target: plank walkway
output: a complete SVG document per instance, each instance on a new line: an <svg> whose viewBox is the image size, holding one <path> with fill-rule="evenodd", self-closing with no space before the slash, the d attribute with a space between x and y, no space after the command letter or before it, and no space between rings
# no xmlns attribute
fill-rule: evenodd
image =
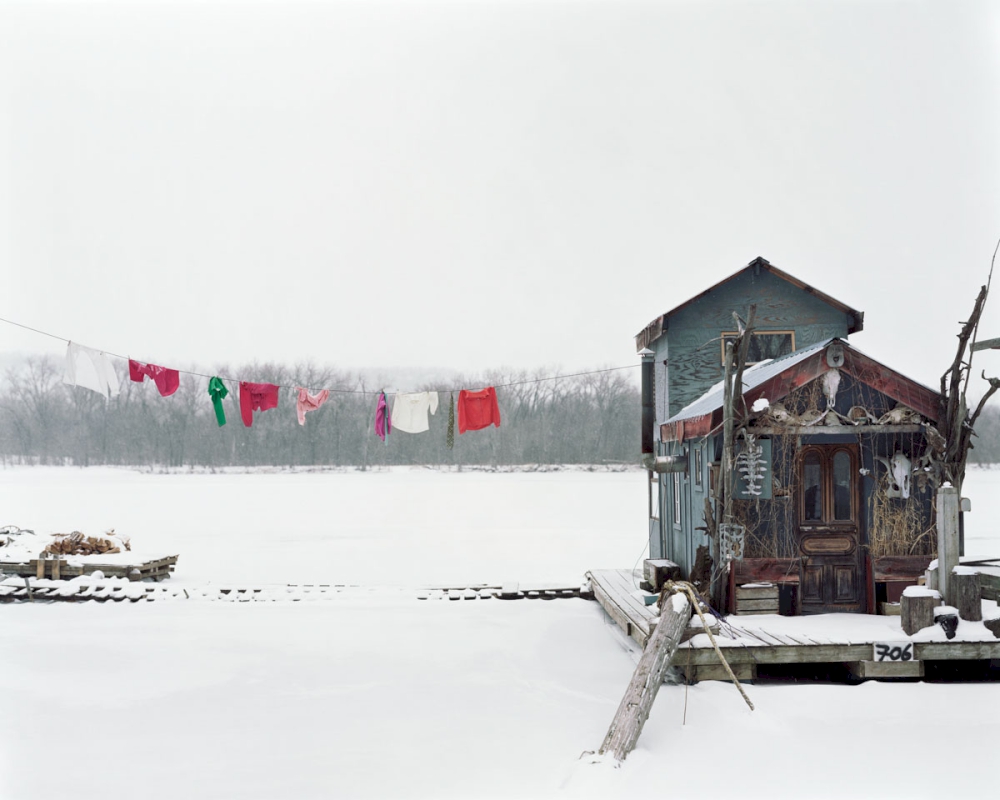
<svg viewBox="0 0 1000 800"><path fill-rule="evenodd" d="M342 595L362 595L376 592L415 593L418 600L446 599L450 600L525 599L551 600L573 598L594 599L588 584L571 585L538 583L436 587L417 590L400 587L369 587L351 584L283 584L250 586L212 585L193 587L117 579L96 579L92 581L9 577L0 583L0 603L9 602L147 602L179 600L238 602L305 602L331 600Z"/></svg>
<svg viewBox="0 0 1000 800"><path fill-rule="evenodd" d="M845 663L849 665L877 665L886 668L878 677L915 676L913 662L894 664L873 661L874 642L894 641L905 642L913 641L903 631L884 627L897 617L876 617L883 622L877 626L865 625L873 619L870 615L859 616L857 634L843 635L845 624L825 625L823 617L841 617L845 615L822 615L795 618L795 631L780 630L786 619L778 616L731 616L725 619L716 638L728 661L741 679L754 679L757 665L800 663ZM595 597L626 635L643 647L656 626L655 605L646 605L646 599L656 596L637 588L642 576L630 570L594 570L588 573ZM1000 659L1000 641L986 631L981 641L957 640L914 643L914 660L920 662L931 660L977 660ZM707 636L696 635L679 646L675 663L682 666L691 679L725 679L719 659ZM826 630L841 631L836 635L827 635ZM869 666L867 672L869 676L876 674Z"/></svg>
<svg viewBox="0 0 1000 800"><path fill-rule="evenodd" d="M41 559L36 558L23 561L0 561L0 576L14 576L44 579L46 575L55 580L66 580L100 571L106 577L116 577L127 578L134 572L138 572L138 579L160 581L168 578L175 569L179 556L171 555L145 561L137 561L130 563L100 563L93 561L69 564L66 556Z"/></svg>

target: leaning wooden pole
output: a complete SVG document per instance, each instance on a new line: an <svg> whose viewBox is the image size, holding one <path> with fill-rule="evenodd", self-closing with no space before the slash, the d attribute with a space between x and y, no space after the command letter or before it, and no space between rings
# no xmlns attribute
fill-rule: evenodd
<svg viewBox="0 0 1000 800"><path fill-rule="evenodd" d="M693 611L691 603L684 594L676 593L664 602L658 624L648 641L624 696L600 748L600 754L611 752L617 761L623 761L635 746L663 680L666 670L670 665L681 637L689 622Z"/></svg>

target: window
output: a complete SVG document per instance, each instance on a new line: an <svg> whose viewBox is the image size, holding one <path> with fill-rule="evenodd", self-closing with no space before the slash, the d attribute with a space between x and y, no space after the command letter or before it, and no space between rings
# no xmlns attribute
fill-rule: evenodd
<svg viewBox="0 0 1000 800"><path fill-rule="evenodd" d="M804 524L816 523L833 524L854 522L856 518L855 481L854 457L850 448L833 446L814 446L804 451L801 469L802 498L801 503L801 519Z"/></svg>
<svg viewBox="0 0 1000 800"><path fill-rule="evenodd" d="M673 520L675 525L680 525L681 521L681 485L680 474L675 472L673 475Z"/></svg>
<svg viewBox="0 0 1000 800"><path fill-rule="evenodd" d="M795 350L795 336L794 331L761 331L753 333L748 350L747 361L748 365L771 359L791 353ZM725 352L726 342L735 339L738 335L738 331L722 332L720 363L725 364Z"/></svg>
<svg viewBox="0 0 1000 800"><path fill-rule="evenodd" d="M651 519L658 520L660 515L659 512L659 477L654 472L650 478L649 490L649 515Z"/></svg>
<svg viewBox="0 0 1000 800"><path fill-rule="evenodd" d="M696 487L701 488L703 484L703 470L702 451L700 447L694 447L694 482Z"/></svg>

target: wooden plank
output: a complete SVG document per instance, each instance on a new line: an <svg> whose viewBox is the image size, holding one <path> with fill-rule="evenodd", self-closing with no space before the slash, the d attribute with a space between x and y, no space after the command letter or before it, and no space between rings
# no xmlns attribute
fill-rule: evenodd
<svg viewBox="0 0 1000 800"><path fill-rule="evenodd" d="M770 647L724 647L723 651L729 663L742 663L754 661L760 664L783 663L844 663L871 660L872 644L842 644L799 646L778 645ZM915 644L916 658L921 661L948 660L986 660L1000 658L1000 641L992 642L927 642ZM691 648L690 663L696 666L719 663L713 649L704 647Z"/></svg>
<svg viewBox="0 0 1000 800"><path fill-rule="evenodd" d="M695 612L692 616L691 621L682 636L680 641L683 643L698 635L705 633L706 629L701 623L700 619ZM713 635L718 636L720 631L720 627L718 619L710 615L707 615L709 625L707 630L711 631Z"/></svg>
<svg viewBox="0 0 1000 800"><path fill-rule="evenodd" d="M786 634L775 634L762 628L760 630L767 635L784 645L801 646L807 646L802 642Z"/></svg>
<svg viewBox="0 0 1000 800"><path fill-rule="evenodd" d="M873 559L874 577L875 582L894 581L914 581L923 576L931 561L932 556L884 556Z"/></svg>
<svg viewBox="0 0 1000 800"><path fill-rule="evenodd" d="M760 643L760 645L767 646L771 646L777 642L766 638L760 635L752 629L748 628L733 628L740 635L754 640Z"/></svg>
<svg viewBox="0 0 1000 800"><path fill-rule="evenodd" d="M737 600L757 600L764 599L773 600L776 604L779 599L779 589L777 585L769 586L763 586L755 584L737 585L735 589Z"/></svg>
<svg viewBox="0 0 1000 800"><path fill-rule="evenodd" d="M880 425L875 424L859 425L828 425L818 424L810 426L764 426L752 428L750 432L759 435L768 435L772 436L781 435L815 435L819 434L830 435L855 435L867 433L874 434L923 433L923 425L917 424Z"/></svg>
<svg viewBox="0 0 1000 800"><path fill-rule="evenodd" d="M847 664L849 672L856 677L862 679L919 678L924 677L924 661L912 660L907 662L887 662L871 661L851 662Z"/></svg>
<svg viewBox="0 0 1000 800"><path fill-rule="evenodd" d="M624 609L628 609L629 615L634 621L643 623L643 627L648 628L649 620L655 615L650 608L633 596L633 592L638 591L630 580L628 571L618 570L607 570L598 572L598 577L607 592L613 595L617 603Z"/></svg>
<svg viewBox="0 0 1000 800"><path fill-rule="evenodd" d="M721 648L729 664L740 663L776 664L781 663L831 663L870 660L872 652L872 644L857 645L843 645L839 644L818 646L776 645L768 647L738 647L732 646ZM720 664L713 648L693 648L691 654L691 663L696 666L715 664Z"/></svg>
<svg viewBox="0 0 1000 800"><path fill-rule="evenodd" d="M686 678L690 681L732 681L722 664L714 665L687 667L683 670ZM757 671L755 662L735 664L731 668L739 681L754 681L757 677Z"/></svg>
<svg viewBox="0 0 1000 800"><path fill-rule="evenodd" d="M754 611L777 614L779 610L779 604L777 599L738 599L736 606L736 614L739 615Z"/></svg>
<svg viewBox="0 0 1000 800"><path fill-rule="evenodd" d="M787 583L799 583L800 559L796 558L748 558L732 562L735 573L735 582L739 584L762 582Z"/></svg>
<svg viewBox="0 0 1000 800"><path fill-rule="evenodd" d="M627 636L639 639L633 633L633 627L631 621L628 616L617 604L607 592L603 584L599 581L595 580L593 587L597 601L601 605L611 618ZM645 642L644 638L639 643L644 646Z"/></svg>
<svg viewBox="0 0 1000 800"><path fill-rule="evenodd" d="M920 660L969 660L992 659L1000 658L1000 641L995 642L939 642L915 643L916 657Z"/></svg>
<svg viewBox="0 0 1000 800"><path fill-rule="evenodd" d="M605 583L609 591L614 592L619 605L629 610L629 616L648 633L650 629L652 620L657 616L655 606L648 606L641 600L634 596L634 592L639 591L634 584L630 573L622 570L612 570L607 573Z"/></svg>
<svg viewBox="0 0 1000 800"><path fill-rule="evenodd" d="M641 647L645 647L648 637L648 633L638 626L634 624L629 616L618 604L608 592L603 582L595 577L592 581L592 586L595 598L626 635L634 639Z"/></svg>
<svg viewBox="0 0 1000 800"><path fill-rule="evenodd" d="M1000 339L996 338L994 339L985 340L973 343L970 348L972 352L975 352L988 349L1000 349Z"/></svg>

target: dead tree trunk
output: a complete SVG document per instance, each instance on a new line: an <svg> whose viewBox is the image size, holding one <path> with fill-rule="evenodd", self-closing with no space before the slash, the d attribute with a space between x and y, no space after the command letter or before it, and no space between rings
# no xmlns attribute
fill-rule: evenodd
<svg viewBox="0 0 1000 800"><path fill-rule="evenodd" d="M682 634L687 627L692 614L692 605L684 594L676 593L664 602L658 625L648 641L630 683L600 748L600 753L612 752L617 761L623 761L635 746L663 680L665 672L670 665Z"/></svg>
<svg viewBox="0 0 1000 800"><path fill-rule="evenodd" d="M733 311L733 315L739 330L739 335L734 342L726 342L724 372L723 429L723 453L721 483L723 496L722 523L732 523L732 503L734 491L735 425L737 415L745 419L746 409L743 393L743 373L745 368L756 315L756 305L751 303L746 324ZM723 552L721 536L716 538L716 558L718 582L713 588L712 595L713 602L724 612L728 604L727 594L729 553Z"/></svg>

